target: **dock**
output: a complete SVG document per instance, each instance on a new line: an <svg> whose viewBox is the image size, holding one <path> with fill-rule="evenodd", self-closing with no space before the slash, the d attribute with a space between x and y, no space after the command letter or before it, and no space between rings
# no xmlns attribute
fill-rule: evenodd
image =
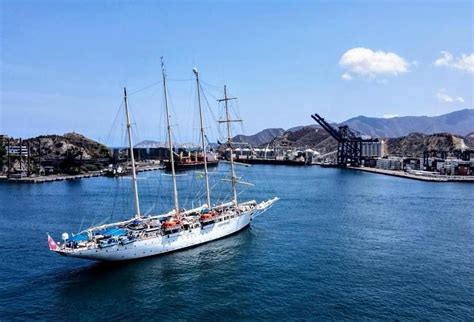
<svg viewBox="0 0 474 322"><path fill-rule="evenodd" d="M241 163L252 164L259 164L278 165L282 165L299 166L303 166L307 165L305 161L294 160L282 159L274 159L254 158L238 158L234 161Z"/></svg>
<svg viewBox="0 0 474 322"><path fill-rule="evenodd" d="M136 171L138 172L151 171L162 170L166 168L162 165L149 165L147 166L139 166Z"/></svg>
<svg viewBox="0 0 474 322"><path fill-rule="evenodd" d="M431 175L429 176L420 174L416 174L408 173L404 171L394 170L389 170L373 168L361 167L346 167L349 169L362 171L380 174L398 177L410 179L423 181L438 182L467 182L474 183L474 176L444 175Z"/></svg>
<svg viewBox="0 0 474 322"><path fill-rule="evenodd" d="M100 171L96 171L98 172L93 172L85 174L71 175L62 174L45 176L32 177L16 178L9 178L7 182L14 183L43 183L70 180L68 181L78 180L86 178L98 177L104 174Z"/></svg>
<svg viewBox="0 0 474 322"><path fill-rule="evenodd" d="M72 181L89 178L104 176L105 172L103 171L95 171L90 173L74 175L61 174L45 176L30 177L18 178L8 178L7 181L11 183L44 183L60 181ZM162 165L148 165L146 166L142 166L137 169L137 172L152 171L164 169Z"/></svg>

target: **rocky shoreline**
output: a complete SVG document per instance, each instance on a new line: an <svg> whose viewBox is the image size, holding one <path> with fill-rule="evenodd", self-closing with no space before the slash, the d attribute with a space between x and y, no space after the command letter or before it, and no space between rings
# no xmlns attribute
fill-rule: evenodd
<svg viewBox="0 0 474 322"><path fill-rule="evenodd" d="M77 133L67 133L63 135L44 135L32 138L24 139L5 136L0 136L0 173L6 174L14 177L56 175L60 174L69 175L78 175L90 173L103 170L107 167L111 159L111 154L109 150L106 146Z"/></svg>

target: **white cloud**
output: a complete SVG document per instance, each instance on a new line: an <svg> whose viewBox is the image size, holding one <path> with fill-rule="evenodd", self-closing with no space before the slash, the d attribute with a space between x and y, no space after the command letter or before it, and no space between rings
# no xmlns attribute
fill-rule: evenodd
<svg viewBox="0 0 474 322"><path fill-rule="evenodd" d="M409 63L404 59L398 55L392 52L376 51L370 50L372 49L357 47L359 48L353 48L344 53L340 59L339 63L346 71L341 77L346 80L350 80L355 76L360 76L372 78L382 75L383 76L396 76L402 73L408 72Z"/></svg>
<svg viewBox="0 0 474 322"><path fill-rule="evenodd" d="M435 66L443 67L442 66L458 69L471 73L474 73L474 52L469 55L463 54L459 57L454 57L450 52L446 51L441 51L441 57L437 59L434 63Z"/></svg>
<svg viewBox="0 0 474 322"><path fill-rule="evenodd" d="M447 94L446 89L443 88L439 90L438 91L435 95L435 96L440 102L447 103L451 103L455 102L464 103L464 99L463 98L459 96L457 97L453 97Z"/></svg>
<svg viewBox="0 0 474 322"><path fill-rule="evenodd" d="M453 59L453 55L450 53L446 51L442 51L441 53L442 57L438 58L435 62L434 64L437 66L447 66L452 63Z"/></svg>
<svg viewBox="0 0 474 322"><path fill-rule="evenodd" d="M436 97L437 97L439 101L447 103L450 103L454 101L453 98L448 95L447 94L438 92L437 94L436 92Z"/></svg>
<svg viewBox="0 0 474 322"><path fill-rule="evenodd" d="M397 114L385 114L384 113L383 118L389 119L392 118L399 117L399 115Z"/></svg>
<svg viewBox="0 0 474 322"><path fill-rule="evenodd" d="M341 78L345 80L352 80L353 78L350 74L346 73L345 73L341 75Z"/></svg>

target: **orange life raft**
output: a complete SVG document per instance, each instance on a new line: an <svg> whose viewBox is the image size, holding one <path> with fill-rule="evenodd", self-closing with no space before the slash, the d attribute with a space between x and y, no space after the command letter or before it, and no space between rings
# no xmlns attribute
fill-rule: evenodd
<svg viewBox="0 0 474 322"><path fill-rule="evenodd" d="M177 221L171 220L173 221L166 221L162 224L163 228L168 229L172 228L178 225L180 223Z"/></svg>

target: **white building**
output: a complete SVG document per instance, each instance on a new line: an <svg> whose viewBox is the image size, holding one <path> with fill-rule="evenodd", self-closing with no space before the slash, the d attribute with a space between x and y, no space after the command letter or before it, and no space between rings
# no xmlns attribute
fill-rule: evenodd
<svg viewBox="0 0 474 322"><path fill-rule="evenodd" d="M362 145L362 156L365 157L380 157L380 158L384 156L384 142L383 140L379 142L363 142Z"/></svg>

